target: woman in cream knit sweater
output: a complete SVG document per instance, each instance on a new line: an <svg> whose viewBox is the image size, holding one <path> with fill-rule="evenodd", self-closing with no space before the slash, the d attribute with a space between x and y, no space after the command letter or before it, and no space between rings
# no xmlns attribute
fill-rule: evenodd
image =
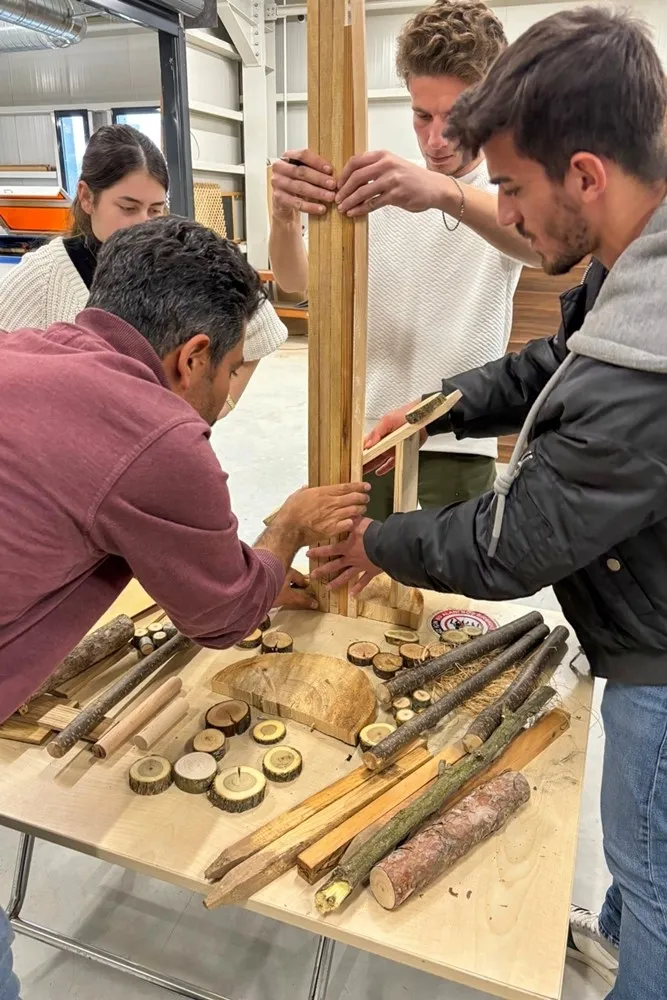
<svg viewBox="0 0 667 1000"><path fill-rule="evenodd" d="M169 181L166 163L160 150L142 133L126 125L103 126L92 136L85 153L73 208L73 235L57 239L26 255L0 283L0 330L10 331L22 328L44 329L54 322L71 322L86 305L94 273L99 245L115 231L163 214L165 210ZM260 360L275 351L286 339L287 331L269 302L265 300L247 327L244 352L245 362L238 373L221 416L225 416L234 407Z"/></svg>

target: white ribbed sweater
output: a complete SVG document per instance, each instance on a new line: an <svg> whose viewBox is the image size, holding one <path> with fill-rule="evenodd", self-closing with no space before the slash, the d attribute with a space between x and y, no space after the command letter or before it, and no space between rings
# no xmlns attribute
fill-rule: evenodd
<svg viewBox="0 0 667 1000"><path fill-rule="evenodd" d="M14 266L10 273L0 280L0 330L10 331L22 328L44 329L54 322L73 322L77 314L86 307L89 292L69 256L61 238L56 238L36 251L26 254L20 264ZM270 303L265 300L248 325L243 356L246 361L257 361L267 356L277 349L287 338L287 330Z"/></svg>
<svg viewBox="0 0 667 1000"><path fill-rule="evenodd" d="M367 390L366 411L369 428L386 412L440 387L440 380L493 361L505 353L512 321L512 302L522 265L499 251L463 223L452 233L445 228L441 212L436 210L415 214L393 207L381 208L370 215ZM441 435L428 439L424 450L498 456L496 439L469 439L458 442L453 435ZM494 191L484 162L459 180L464 184L484 190ZM456 221L447 217L450 228Z"/></svg>

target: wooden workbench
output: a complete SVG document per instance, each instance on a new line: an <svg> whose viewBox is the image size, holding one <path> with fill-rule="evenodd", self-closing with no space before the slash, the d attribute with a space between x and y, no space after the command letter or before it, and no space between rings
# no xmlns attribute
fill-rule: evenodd
<svg viewBox="0 0 667 1000"><path fill-rule="evenodd" d="M314 891L292 871L259 893L247 905L256 912L434 974L506 998L556 998L560 995L592 688L570 671L567 664L577 647L571 637L570 648L554 680L571 718L571 728L525 770L533 789L532 800L500 834L481 845L452 872L396 913L385 912L365 891L332 917L321 918L314 909ZM53 760L44 749L0 740L0 824L201 893L207 888L201 874L216 854L229 844L359 764L358 751L348 760L352 748L288 721L288 741L304 753L304 774L289 787L272 786L262 806L237 817L214 809L204 796L189 796L174 787L156 798L136 797L127 786L127 770L139 752L129 747L105 761L95 760L81 744L60 761ZM293 634L295 649L344 656L348 642L358 637L383 642L383 624L305 612L281 612L273 620ZM201 725L202 711L220 698L210 691L210 677L224 665L246 654L236 649L224 652L201 650L180 672L190 693L191 710L184 723L153 749L174 759ZM427 593L423 635L434 639L429 626L431 615L441 609L473 607L504 623L527 610L513 604L474 602L452 596ZM264 751L246 735L232 738L224 764L259 764ZM563 621L559 614L544 611L544 619L551 627Z"/></svg>

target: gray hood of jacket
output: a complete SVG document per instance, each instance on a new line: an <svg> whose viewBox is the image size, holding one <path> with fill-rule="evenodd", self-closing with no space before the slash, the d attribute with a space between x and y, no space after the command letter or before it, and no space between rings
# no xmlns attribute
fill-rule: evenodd
<svg viewBox="0 0 667 1000"><path fill-rule="evenodd" d="M521 463L542 405L556 384L561 381L577 354L618 367L667 374L667 318L664 313L665 285L667 281L667 198L653 214L639 237L634 240L616 261L600 292L594 307L587 315L581 328L570 337L567 346L570 353L540 392L525 420L506 471L498 475L494 485L496 500L489 555L495 554L502 527L506 497L521 469Z"/></svg>

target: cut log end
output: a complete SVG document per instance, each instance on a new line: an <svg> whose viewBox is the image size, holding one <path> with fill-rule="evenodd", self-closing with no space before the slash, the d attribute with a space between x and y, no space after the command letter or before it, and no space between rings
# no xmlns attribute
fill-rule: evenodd
<svg viewBox="0 0 667 1000"><path fill-rule="evenodd" d="M373 665L374 658L380 653L380 649L375 643L366 641L356 641L349 645L347 651L347 658L352 664L362 667L367 667Z"/></svg>
<svg viewBox="0 0 667 1000"><path fill-rule="evenodd" d="M382 869L376 868L371 871L370 878L370 887L373 895L379 904L384 908L388 910L393 910L396 906L396 894L393 886L389 878Z"/></svg>
<svg viewBox="0 0 667 1000"><path fill-rule="evenodd" d="M212 804L225 811L235 813L245 812L259 805L263 800L266 794L267 784L265 776L254 768L243 765L230 768L217 775L209 791L209 798Z"/></svg>
<svg viewBox="0 0 667 1000"><path fill-rule="evenodd" d="M244 733L249 727L251 723L251 715L249 706L246 702L236 699L218 703L208 710L205 717L206 727L220 730L228 737Z"/></svg>
<svg viewBox="0 0 667 1000"><path fill-rule="evenodd" d="M254 741L258 744L268 746L279 742L285 738L287 730L283 722L279 720L265 720L255 725L252 730L251 734Z"/></svg>
<svg viewBox="0 0 667 1000"><path fill-rule="evenodd" d="M393 678L402 667L403 663L401 656L393 653L385 653L377 652L372 659L372 665L374 673L381 679L386 680Z"/></svg>
<svg viewBox="0 0 667 1000"><path fill-rule="evenodd" d="M135 794L146 796L159 794L169 788L172 782L172 768L170 763L166 758L156 755L151 755L140 759L133 764L128 775L129 786Z"/></svg>
<svg viewBox="0 0 667 1000"><path fill-rule="evenodd" d="M405 643L419 643L419 638L418 633L414 631L406 629L390 629L384 632L385 641L392 645L400 646Z"/></svg>
<svg viewBox="0 0 667 1000"><path fill-rule="evenodd" d="M181 757L173 766L173 774L174 782L179 789L190 794L202 794L209 789L217 773L217 763L211 754L204 752L192 752Z"/></svg>
<svg viewBox="0 0 667 1000"><path fill-rule="evenodd" d="M427 662L430 658L428 653L426 647L418 643L404 643L399 646L398 651L402 661L403 665L406 669L413 669Z"/></svg>
<svg viewBox="0 0 667 1000"><path fill-rule="evenodd" d="M373 723L363 728L359 734L359 743L363 751L369 750L397 728L389 723L381 723Z"/></svg>
<svg viewBox="0 0 667 1000"><path fill-rule="evenodd" d="M250 649L259 647L262 642L262 631L258 628L252 632L242 640L236 644L236 648L243 649Z"/></svg>
<svg viewBox="0 0 667 1000"><path fill-rule="evenodd" d="M262 763L262 769L265 776L271 781L284 783L294 781L302 773L303 762L301 754L293 748L288 746L281 746L270 749L264 756Z"/></svg>
<svg viewBox="0 0 667 1000"><path fill-rule="evenodd" d="M464 749L469 753L471 753L479 749L484 744L480 737L473 734L465 736L462 741Z"/></svg>
<svg viewBox="0 0 667 1000"><path fill-rule="evenodd" d="M192 751L210 754L217 761L221 760L224 756L226 752L226 738L223 732L214 728L207 728L196 734L192 741Z"/></svg>
<svg viewBox="0 0 667 1000"><path fill-rule="evenodd" d="M339 908L351 893L353 887L347 882L343 880L329 883L316 893L315 901L318 912L323 915L333 912Z"/></svg>
<svg viewBox="0 0 667 1000"><path fill-rule="evenodd" d="M261 648L263 653L288 653L293 651L293 640L291 635L286 632L274 630L262 633Z"/></svg>

